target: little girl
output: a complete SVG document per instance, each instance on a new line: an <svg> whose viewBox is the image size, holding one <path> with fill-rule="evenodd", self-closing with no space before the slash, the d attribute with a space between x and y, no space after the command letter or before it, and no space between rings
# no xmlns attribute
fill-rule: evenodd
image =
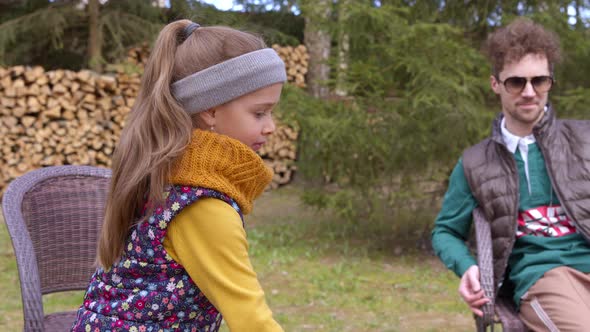
<svg viewBox="0 0 590 332"><path fill-rule="evenodd" d="M286 76L284 62L256 36L225 27L201 27L187 19L168 24L159 34L143 76L140 91L113 157L113 176L98 249L99 267L92 278L72 329L78 331L218 331L223 316L231 331L283 331L273 318L250 262L242 215L251 212L253 200L261 194L272 178L272 172L255 152L275 129L271 111L279 99Z"/></svg>

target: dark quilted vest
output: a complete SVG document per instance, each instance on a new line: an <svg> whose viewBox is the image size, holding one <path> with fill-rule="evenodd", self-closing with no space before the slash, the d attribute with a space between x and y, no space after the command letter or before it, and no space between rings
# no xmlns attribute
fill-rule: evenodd
<svg viewBox="0 0 590 332"><path fill-rule="evenodd" d="M228 203L241 215L240 208L232 199L225 195L210 189L181 186L170 186L165 193L166 203L158 208L142 222L133 227L128 237L122 258L108 271L99 268L93 275L72 331L200 331L218 331L222 319L221 315L195 284L181 265L174 261L164 248L163 243L168 225L181 210L203 197L212 197L220 199Z"/></svg>
<svg viewBox="0 0 590 332"><path fill-rule="evenodd" d="M514 245L519 202L519 193L518 172L513 154L504 145L500 127L502 115L501 113L493 123L492 136L466 150L463 155L463 163L466 179L475 198L491 225L494 267L494 281L497 288L504 276L510 254ZM577 229L590 244L590 121L562 120L556 119L550 107L543 119L533 128L533 133L545 160L545 164L553 187L568 217L575 222Z"/></svg>

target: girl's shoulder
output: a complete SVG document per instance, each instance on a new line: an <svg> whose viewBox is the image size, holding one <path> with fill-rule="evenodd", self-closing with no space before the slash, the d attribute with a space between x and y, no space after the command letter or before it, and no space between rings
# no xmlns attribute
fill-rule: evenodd
<svg viewBox="0 0 590 332"><path fill-rule="evenodd" d="M225 203L220 207L229 206L238 213L241 219L243 219L242 211L237 203L232 198L225 194L215 190L201 187L197 187L177 185L172 185L166 189L165 193L166 205L169 209L175 212L179 212L183 209L190 205L192 205L196 202L202 200L208 201L207 198L215 199L217 202L206 204L209 205L218 205L220 201Z"/></svg>

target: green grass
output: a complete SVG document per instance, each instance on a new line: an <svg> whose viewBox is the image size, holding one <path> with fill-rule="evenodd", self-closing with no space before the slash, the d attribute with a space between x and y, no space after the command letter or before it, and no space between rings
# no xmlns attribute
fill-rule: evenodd
<svg viewBox="0 0 590 332"><path fill-rule="evenodd" d="M301 204L299 198L302 190L296 184L265 194L256 202L253 213L246 217L251 258L276 319L288 331L473 331L474 325L470 313L459 297L457 291L458 279L434 257L408 244L407 233L397 239L392 231L400 226L382 225L345 224L327 212L314 210ZM22 331L22 311L16 263L4 221L0 225L0 295L0 331ZM45 295L46 313L76 308L81 302L82 292ZM229 331L225 325L221 331Z"/></svg>

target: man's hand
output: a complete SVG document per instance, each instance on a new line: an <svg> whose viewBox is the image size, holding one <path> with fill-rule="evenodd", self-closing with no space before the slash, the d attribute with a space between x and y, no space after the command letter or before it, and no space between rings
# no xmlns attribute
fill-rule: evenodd
<svg viewBox="0 0 590 332"><path fill-rule="evenodd" d="M480 285L480 274L479 269L477 265L473 265L466 270L461 279L458 291L461 296L470 308L473 313L480 317L483 317L483 312L480 310L481 306L489 302L491 300L484 296L484 292Z"/></svg>

